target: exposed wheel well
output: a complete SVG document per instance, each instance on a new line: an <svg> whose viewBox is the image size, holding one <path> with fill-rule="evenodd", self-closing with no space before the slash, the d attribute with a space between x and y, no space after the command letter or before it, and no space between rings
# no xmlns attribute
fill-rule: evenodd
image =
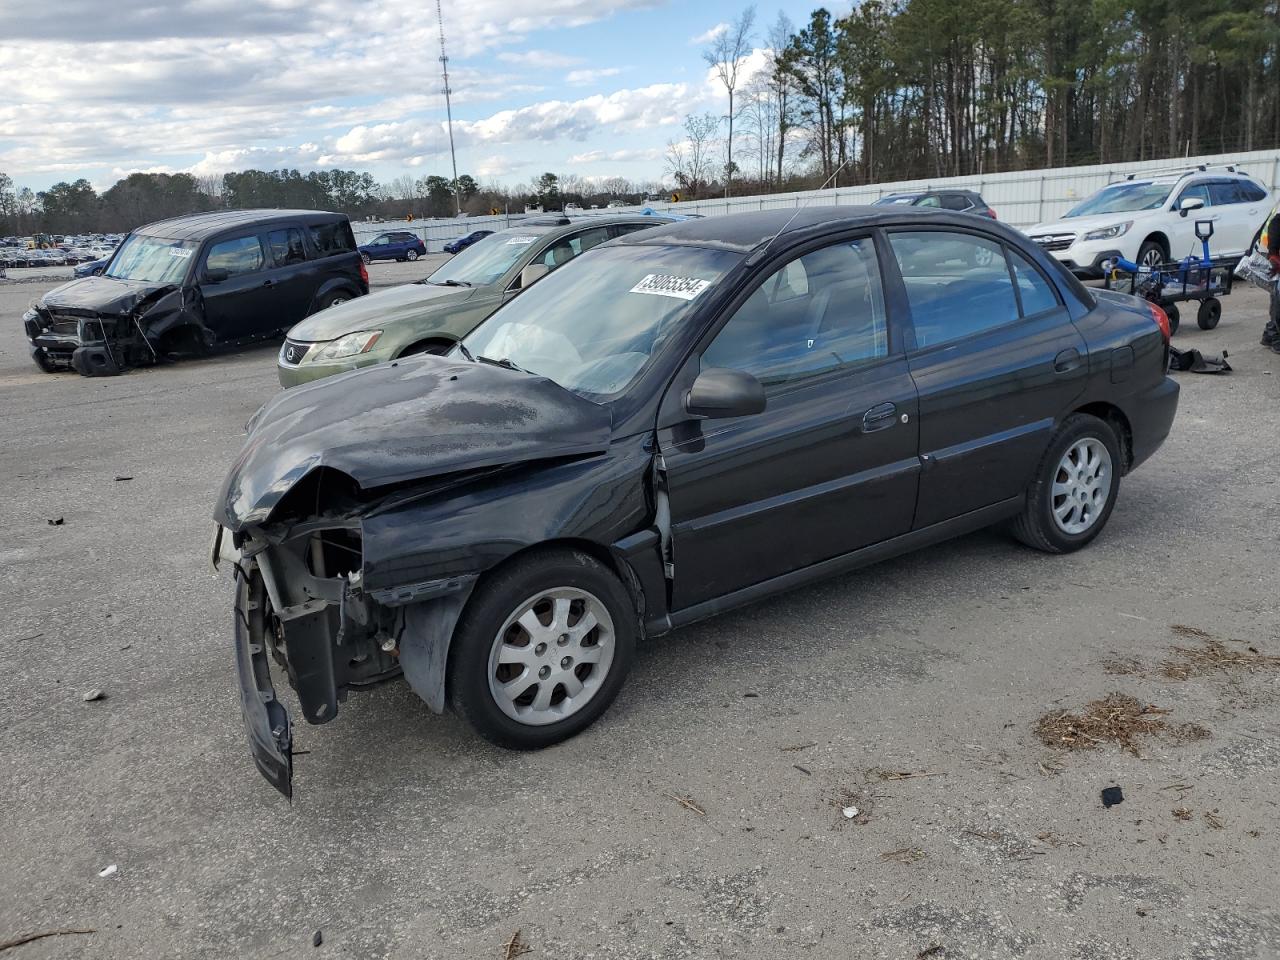
<svg viewBox="0 0 1280 960"><path fill-rule="evenodd" d="M608 548L596 542L580 538L559 538L526 547L512 554L484 572L483 576L487 576L532 552L561 549L576 550L590 556L619 578L631 595L638 617L643 625L645 612L645 600L642 586L631 567Z"/></svg>
<svg viewBox="0 0 1280 960"><path fill-rule="evenodd" d="M1157 231L1150 234L1144 239L1143 244L1150 242L1156 242L1160 244L1165 254L1167 260L1171 255L1171 249L1169 240L1167 236L1161 232Z"/></svg>
<svg viewBox="0 0 1280 960"><path fill-rule="evenodd" d="M398 353L397 358L425 352L441 352L453 346L456 341L447 337L435 337L421 339L409 345Z"/></svg>
<svg viewBox="0 0 1280 960"><path fill-rule="evenodd" d="M1072 413L1082 413L1094 416L1108 423L1115 431L1120 442L1124 473L1128 473L1133 461L1133 436L1131 424L1121 409L1113 404L1102 401L1098 401L1078 408Z"/></svg>

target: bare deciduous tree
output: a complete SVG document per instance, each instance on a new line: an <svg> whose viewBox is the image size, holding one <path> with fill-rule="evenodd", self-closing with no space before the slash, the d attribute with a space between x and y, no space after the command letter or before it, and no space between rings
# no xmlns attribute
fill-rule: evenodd
<svg viewBox="0 0 1280 960"><path fill-rule="evenodd" d="M704 58L723 84L728 94L728 127L727 158L725 168L725 196L729 197L733 167L732 153L733 149L735 108L734 99L743 60L750 51L755 17L755 5L746 8L739 17L713 39L704 53Z"/></svg>
<svg viewBox="0 0 1280 960"><path fill-rule="evenodd" d="M712 162L711 156L720 120L710 113L699 116L689 115L684 118L685 138L681 141L669 141L667 148L666 159L668 170L680 188L688 193L690 198L695 198L707 182Z"/></svg>

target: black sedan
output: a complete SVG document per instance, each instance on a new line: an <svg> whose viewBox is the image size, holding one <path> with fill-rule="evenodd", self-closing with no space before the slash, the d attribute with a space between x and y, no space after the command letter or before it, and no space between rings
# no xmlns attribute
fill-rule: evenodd
<svg viewBox="0 0 1280 960"><path fill-rule="evenodd" d="M402 675L434 712L450 706L495 744L539 748L576 734L604 712L627 676L638 641L789 588L1000 522L1031 547L1057 554L1079 549L1099 535L1116 503L1120 479L1158 449L1174 422L1179 387L1166 376L1169 330L1164 313L1138 299L1086 289L1018 232L970 215L880 206L765 212L677 223L603 244L529 286L477 327L449 356L415 356L286 391L258 412L216 505L214 559L230 559L237 583L236 647L244 713L256 763L282 793L292 789L290 720L269 679L270 659L285 667L307 722L330 722L349 690Z"/></svg>

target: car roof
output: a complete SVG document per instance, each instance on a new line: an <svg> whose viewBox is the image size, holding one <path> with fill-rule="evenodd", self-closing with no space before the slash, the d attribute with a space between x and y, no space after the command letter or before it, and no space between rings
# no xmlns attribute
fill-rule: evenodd
<svg viewBox="0 0 1280 960"><path fill-rule="evenodd" d="M346 220L345 215L315 210L246 209L215 211L157 221L138 228L133 232L137 234L175 240L188 240L199 241L229 229L258 225L266 225L280 221L318 223Z"/></svg>
<svg viewBox="0 0 1280 960"><path fill-rule="evenodd" d="M748 253L777 236L811 232L815 227L828 226L833 229L871 227L886 225L940 225L972 228L980 223L989 230L996 228L970 213L901 205L863 206L850 205L789 208L726 215L679 222L630 235L613 242L618 244L683 245L708 247Z"/></svg>
<svg viewBox="0 0 1280 960"><path fill-rule="evenodd" d="M540 215L523 220L495 232L501 233L516 232L534 232L551 235L573 232L587 227L639 223L651 224L656 227L673 222L672 218L656 215L630 214L632 215L596 215L572 218L552 215Z"/></svg>

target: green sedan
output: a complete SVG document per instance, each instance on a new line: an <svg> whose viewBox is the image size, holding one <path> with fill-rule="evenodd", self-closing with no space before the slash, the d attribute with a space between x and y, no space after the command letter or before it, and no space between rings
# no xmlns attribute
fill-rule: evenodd
<svg viewBox="0 0 1280 960"><path fill-rule="evenodd" d="M448 261L424 280L370 294L320 311L290 329L277 361L280 383L287 388L371 364L417 353L444 353L505 302L542 275L606 240L669 222L667 218L644 215L581 217L537 217L485 237Z"/></svg>

